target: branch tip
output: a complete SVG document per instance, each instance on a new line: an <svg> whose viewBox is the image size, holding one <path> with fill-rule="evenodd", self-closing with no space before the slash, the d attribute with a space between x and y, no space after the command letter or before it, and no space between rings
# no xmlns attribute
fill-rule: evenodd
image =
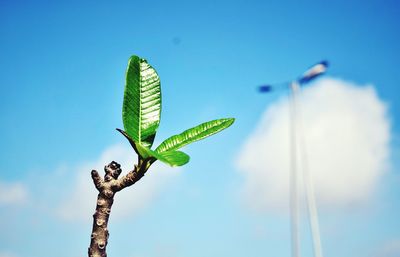
<svg viewBox="0 0 400 257"><path fill-rule="evenodd" d="M113 160L112 162L104 167L105 172L107 177L108 175L115 179L117 179L119 175L120 175L122 171L120 167L122 166Z"/></svg>
<svg viewBox="0 0 400 257"><path fill-rule="evenodd" d="M103 179L101 178L99 174L96 170L92 170L91 173L91 174L95 187L100 191L102 183L103 183Z"/></svg>

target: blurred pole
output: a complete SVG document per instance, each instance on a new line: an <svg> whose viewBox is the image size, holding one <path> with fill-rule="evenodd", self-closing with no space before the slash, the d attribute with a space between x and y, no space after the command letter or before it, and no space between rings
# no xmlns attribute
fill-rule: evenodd
<svg viewBox="0 0 400 257"><path fill-rule="evenodd" d="M301 164L302 170L302 176L305 189L308 211L308 215L312 237L314 257L322 257L322 250L318 217L318 213L316 204L314 188L312 176L308 166L308 157L306 143L302 121L301 107L298 102L298 98L300 91L300 85L298 81L295 81L290 84L291 93L290 106L291 148L291 201L291 207L292 241L292 251L293 257L300 257L300 243L299 220L299 209L300 199L299 179L301 175L297 167Z"/></svg>
<svg viewBox="0 0 400 257"><path fill-rule="evenodd" d="M302 166L303 174L303 182L305 187L308 210L308 215L310 224L313 243L314 257L322 257L322 250L317 209L314 188L311 173L308 168L308 160L305 137L301 120L301 112L298 103L298 95L300 91L300 85L304 85L325 73L329 65L328 61L321 61L304 72L300 78L289 83L290 91L290 199L291 233L291 247L292 257L300 257L300 243L299 220L299 206L300 202L299 195L299 182L298 161ZM263 85L258 88L260 93L268 93L283 86L287 87L287 82L284 83Z"/></svg>
<svg viewBox="0 0 400 257"><path fill-rule="evenodd" d="M305 188L306 198L308 210L308 214L313 243L314 257L322 257L322 249L321 242L319 225L318 214L316 203L314 186L312 174L309 169L308 158L308 154L305 136L304 133L304 128L302 122L303 121L302 117L301 106L297 104L296 109L298 121L297 126L298 132L299 146L300 158L302 167L303 175L303 181Z"/></svg>
<svg viewBox="0 0 400 257"><path fill-rule="evenodd" d="M299 188L297 166L297 137L296 133L297 129L297 117L296 113L297 97L297 93L299 89L299 84L296 80L290 83L290 147L291 151L290 156L290 202L291 224L291 233L292 257L300 257L300 246L299 223Z"/></svg>

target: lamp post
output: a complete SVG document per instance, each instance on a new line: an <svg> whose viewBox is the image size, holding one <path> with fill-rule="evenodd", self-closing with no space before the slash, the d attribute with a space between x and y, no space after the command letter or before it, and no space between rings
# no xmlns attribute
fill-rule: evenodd
<svg viewBox="0 0 400 257"><path fill-rule="evenodd" d="M299 119L300 111L297 100L301 86L306 84L318 77L326 72L328 65L328 61L321 61L304 72L299 78L292 81L273 85L263 85L259 87L259 92L264 93L269 92L280 87L289 85L290 91L290 149L290 202L291 236L291 249L293 257L300 257L300 239L298 222L299 224L299 189L297 163L298 159L297 156L299 150L301 154L304 180L306 190L306 194L310 224L313 241L314 257L322 257L322 250L320 237L318 217L313 186L311 176L308 170L308 164L302 125Z"/></svg>

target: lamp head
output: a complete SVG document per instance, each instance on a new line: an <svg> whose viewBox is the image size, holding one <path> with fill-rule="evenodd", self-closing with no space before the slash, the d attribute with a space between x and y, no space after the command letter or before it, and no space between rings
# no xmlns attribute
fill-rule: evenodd
<svg viewBox="0 0 400 257"><path fill-rule="evenodd" d="M303 74L298 81L301 84L307 83L326 72L327 68L328 68L329 64L328 62L324 60L314 65L306 71Z"/></svg>
<svg viewBox="0 0 400 257"><path fill-rule="evenodd" d="M272 91L272 86L270 85L262 85L258 87L258 91L261 93L267 93L271 91Z"/></svg>

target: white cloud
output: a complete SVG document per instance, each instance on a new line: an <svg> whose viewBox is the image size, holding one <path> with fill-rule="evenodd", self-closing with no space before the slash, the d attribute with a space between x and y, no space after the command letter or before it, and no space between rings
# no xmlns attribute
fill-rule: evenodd
<svg viewBox="0 0 400 257"><path fill-rule="evenodd" d="M100 173L104 173L104 166L114 160L121 164L123 172L121 176L132 169L137 157L131 148L118 145L107 148L96 161L86 163L78 167L74 184L68 190L70 195L66 197L57 210L58 215L65 220L74 221L78 220L81 221L91 222L92 216L94 212L98 193L93 184L90 173L92 169L96 169ZM143 209L157 197L167 184L174 180L179 173L179 169L175 168L173 169L161 164L160 167L157 161L142 179L134 185L117 193L115 197L111 215L113 220L130 216L135 214Z"/></svg>
<svg viewBox="0 0 400 257"><path fill-rule="evenodd" d="M18 182L14 183L9 183L1 182L0 180L0 206L3 205L21 205L27 202L28 196L28 191L24 184Z"/></svg>
<svg viewBox="0 0 400 257"><path fill-rule="evenodd" d="M371 85L361 87L352 83L336 79L324 79L317 82L312 86L305 87L299 99L299 105L302 111L302 118L307 146L309 168L313 176L317 198L318 202L333 208L363 204L371 197L387 167L389 151L390 131L390 123L388 119L386 106L378 97L374 89ZM246 179L241 190L244 201L253 208L259 210L286 210L288 203L290 158L289 157L289 103L287 97L269 106L256 129L246 141L238 157L238 167Z"/></svg>

